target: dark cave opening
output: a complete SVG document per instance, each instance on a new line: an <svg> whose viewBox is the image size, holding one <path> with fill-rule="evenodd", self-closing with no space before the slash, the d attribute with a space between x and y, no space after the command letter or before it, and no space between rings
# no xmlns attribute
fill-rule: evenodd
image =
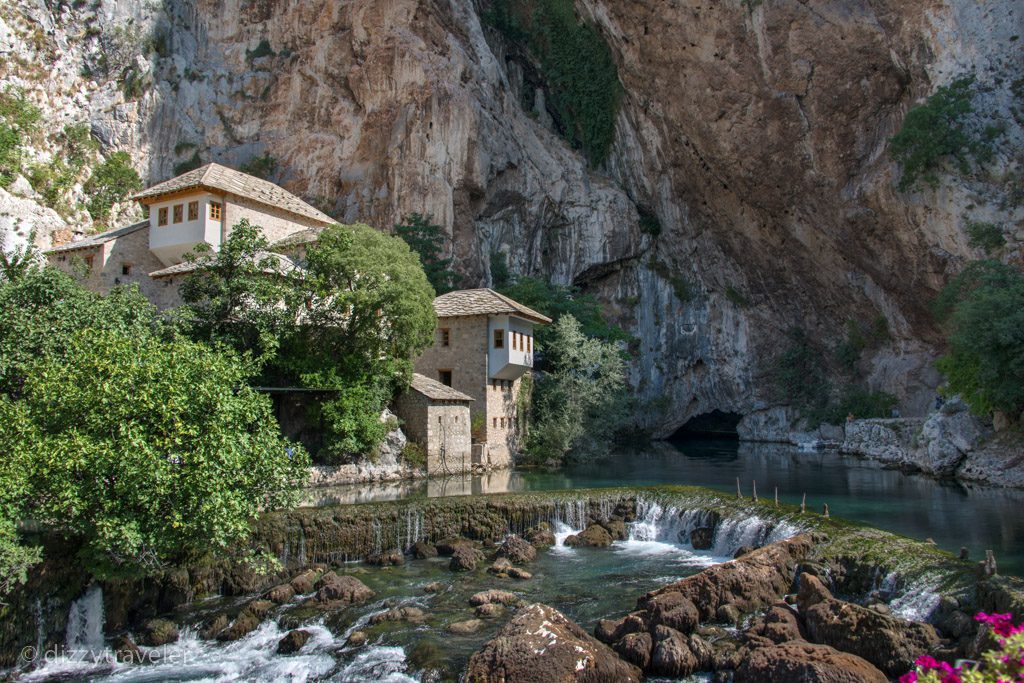
<svg viewBox="0 0 1024 683"><path fill-rule="evenodd" d="M743 416L737 413L719 411L717 409L710 412L694 416L673 433L669 440L683 440L700 438L738 439L737 426Z"/></svg>

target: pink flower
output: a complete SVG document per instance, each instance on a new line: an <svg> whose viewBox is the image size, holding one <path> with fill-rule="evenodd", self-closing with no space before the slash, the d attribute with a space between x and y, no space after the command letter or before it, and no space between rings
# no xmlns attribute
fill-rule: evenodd
<svg viewBox="0 0 1024 683"><path fill-rule="evenodd" d="M935 669L939 668L939 661L928 655L921 655L915 662L916 665L927 670Z"/></svg>
<svg viewBox="0 0 1024 683"><path fill-rule="evenodd" d="M917 683L918 679L918 674L912 671L905 674L898 679L898 683Z"/></svg>

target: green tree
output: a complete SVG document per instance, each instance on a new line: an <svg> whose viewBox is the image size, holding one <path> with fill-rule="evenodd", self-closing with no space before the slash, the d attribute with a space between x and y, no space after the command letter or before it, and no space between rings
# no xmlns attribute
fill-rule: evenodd
<svg viewBox="0 0 1024 683"><path fill-rule="evenodd" d="M113 154L95 169L85 184L84 190L90 197L87 208L94 221L105 223L114 204L124 200L132 193L141 189L142 183L138 174L131 165L131 159L127 152L120 151Z"/></svg>
<svg viewBox="0 0 1024 683"><path fill-rule="evenodd" d="M890 154L902 166L902 176L898 185L901 190L911 189L922 180L932 187L938 184L938 173L947 161L952 161L956 169L962 173L968 173L970 158L982 163L992 157L991 141L1001 133L999 127L990 127L981 132L974 130L969 123L974 110L972 103L973 77L963 77L946 86L939 87L925 103L910 110L906 116L900 130L890 141Z"/></svg>
<svg viewBox="0 0 1024 683"><path fill-rule="evenodd" d="M984 260L969 264L964 271L950 282L937 299L935 309L939 318L946 325L949 353L938 361L938 368L947 377L950 390L962 395L976 413L985 415L997 409L1017 416L1024 408L1024 275L1014 268L994 260Z"/></svg>
<svg viewBox="0 0 1024 683"><path fill-rule="evenodd" d="M201 244L186 259L196 264L196 270L185 279L180 289L184 305L177 309L176 316L186 333L194 339L210 343L222 343L242 353L248 353L262 365L273 359L277 351L280 337L294 324L295 316L287 304L294 291L289 280L292 265L284 257L269 252L269 243L260 228L243 219L232 227L230 234L216 252L208 244Z"/></svg>
<svg viewBox="0 0 1024 683"><path fill-rule="evenodd" d="M564 314L552 327L552 333L544 350L546 370L536 375L533 402L534 417L527 439L526 450L529 457L538 461L561 460L566 457L581 458L593 457L607 452L626 419L625 364L616 344L586 336L579 322L570 314Z"/></svg>
<svg viewBox="0 0 1024 683"><path fill-rule="evenodd" d="M33 228L22 247L15 246L9 250L0 248L0 284L20 279L41 263L40 255L35 243L37 233Z"/></svg>
<svg viewBox="0 0 1024 683"><path fill-rule="evenodd" d="M432 223L430 216L424 216L418 213L412 213L406 217L405 223L394 225L396 234L418 255L427 278L437 294L442 294L456 289L461 279L457 273L451 270L452 259L443 257L445 238L440 225Z"/></svg>
<svg viewBox="0 0 1024 683"><path fill-rule="evenodd" d="M404 241L364 225L336 225L323 231L308 253L308 269L303 278L296 281L299 324L284 344L276 364L282 374L296 378L306 387L342 390L340 394L322 405L328 434L326 449L328 457L372 453L385 433L378 425L380 413L395 392L407 386L415 356L432 343L436 322L433 306L434 293L418 259Z"/></svg>
<svg viewBox="0 0 1024 683"><path fill-rule="evenodd" d="M8 426L0 437L2 451L23 453L31 465L25 511L39 524L73 533L82 540L87 565L99 574L146 569L225 548L245 538L257 513L293 502L292 493L301 482L307 460L302 450L280 437L269 399L245 386L252 369L232 354L186 340L167 341L151 336L125 336L114 331L87 328L72 336L65 358L43 357L33 363L19 400L0 400L0 420Z"/></svg>
<svg viewBox="0 0 1024 683"><path fill-rule="evenodd" d="M7 188L21 171L25 145L37 130L41 115L40 110L26 99L23 92L8 85L0 95L0 188Z"/></svg>

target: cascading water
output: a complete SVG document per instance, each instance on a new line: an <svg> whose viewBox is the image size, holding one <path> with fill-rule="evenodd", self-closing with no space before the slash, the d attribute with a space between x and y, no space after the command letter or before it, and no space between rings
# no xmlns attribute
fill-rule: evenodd
<svg viewBox="0 0 1024 683"><path fill-rule="evenodd" d="M106 654L103 632L104 618L102 589L98 586L93 586L82 596L73 602L70 608L66 636L66 647L71 656L81 660L95 660Z"/></svg>

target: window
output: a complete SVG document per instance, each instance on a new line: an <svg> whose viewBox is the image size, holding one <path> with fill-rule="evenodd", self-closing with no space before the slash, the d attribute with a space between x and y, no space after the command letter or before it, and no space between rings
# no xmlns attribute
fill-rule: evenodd
<svg viewBox="0 0 1024 683"><path fill-rule="evenodd" d="M199 201L191 201L188 205L188 220L193 221L198 220L199 212Z"/></svg>
<svg viewBox="0 0 1024 683"><path fill-rule="evenodd" d="M513 350L518 350L518 333L514 332L511 332L512 346Z"/></svg>
<svg viewBox="0 0 1024 683"><path fill-rule="evenodd" d="M184 204L178 204L173 206L173 223L177 224L183 222L183 216Z"/></svg>
<svg viewBox="0 0 1024 683"><path fill-rule="evenodd" d="M498 424L497 423L497 418L495 417L496 418L492 418L492 424L493 428L497 428Z"/></svg>
<svg viewBox="0 0 1024 683"><path fill-rule="evenodd" d="M447 386L452 386L452 370L438 370L439 377L439 381Z"/></svg>
<svg viewBox="0 0 1024 683"><path fill-rule="evenodd" d="M123 263L121 267L121 275L126 276L131 275L132 269L132 265L127 263Z"/></svg>
<svg viewBox="0 0 1024 683"><path fill-rule="evenodd" d="M222 204L217 202L211 202L209 205L209 215L212 220L221 220L222 216Z"/></svg>
<svg viewBox="0 0 1024 683"><path fill-rule="evenodd" d="M161 207L158 211L158 226L166 226L168 222L168 207Z"/></svg>
<svg viewBox="0 0 1024 683"><path fill-rule="evenodd" d="M446 347L450 345L450 332L449 328L440 328L441 346Z"/></svg>
<svg viewBox="0 0 1024 683"><path fill-rule="evenodd" d="M531 336L527 336L527 347L528 345L527 351L531 353L532 353L532 334Z"/></svg>
<svg viewBox="0 0 1024 683"><path fill-rule="evenodd" d="M503 430L506 426L506 418L502 417L501 419L500 417L500 426Z"/></svg>
<svg viewBox="0 0 1024 683"><path fill-rule="evenodd" d="M493 339L494 348L504 348L504 329L495 329L494 332L494 341Z"/></svg>
<svg viewBox="0 0 1024 683"><path fill-rule="evenodd" d="M84 258L84 262L87 270L87 272L91 273L93 269L94 261L94 256L91 255Z"/></svg>

